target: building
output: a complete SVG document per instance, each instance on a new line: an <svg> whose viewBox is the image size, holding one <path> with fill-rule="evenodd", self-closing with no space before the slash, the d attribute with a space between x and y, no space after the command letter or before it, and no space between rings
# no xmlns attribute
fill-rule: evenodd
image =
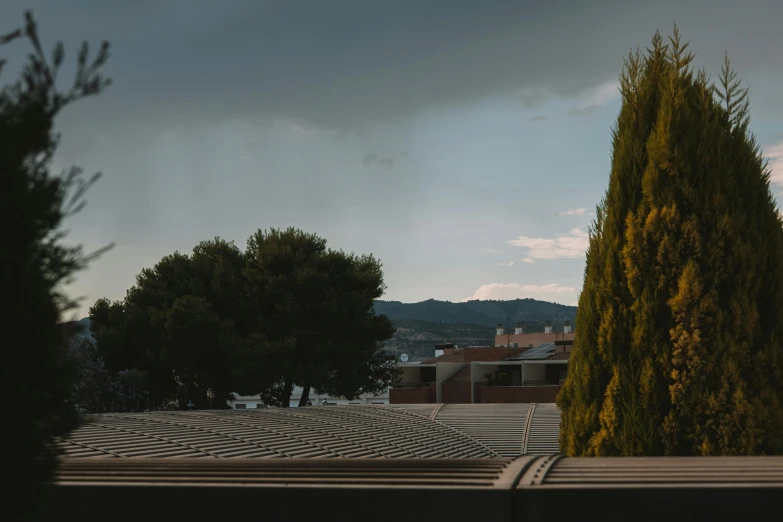
<svg viewBox="0 0 783 522"><path fill-rule="evenodd" d="M568 364L573 342L561 339L557 341L540 343L532 348L507 346L457 348L452 345L439 346L440 355L420 363L397 363L402 372L400 381L389 390L389 404L417 404L440 403L448 404L511 403L553 403L567 374Z"/></svg>
<svg viewBox="0 0 783 522"><path fill-rule="evenodd" d="M544 343L562 341L569 341L573 343L575 334L572 330L570 321L564 321L563 332L554 332L553 327L551 322L547 322L545 327L544 332L532 333L525 333L521 323L517 322L512 334L510 328L507 332L502 324L498 323L497 326L495 340L495 346L522 347L533 347Z"/></svg>

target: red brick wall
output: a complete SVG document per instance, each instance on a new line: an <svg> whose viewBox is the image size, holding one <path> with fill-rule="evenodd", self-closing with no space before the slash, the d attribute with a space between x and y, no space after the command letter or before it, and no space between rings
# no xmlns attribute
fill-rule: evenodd
<svg viewBox="0 0 783 522"><path fill-rule="evenodd" d="M442 402L450 404L465 403L471 403L471 397L470 382L444 382L442 385Z"/></svg>
<svg viewBox="0 0 783 522"><path fill-rule="evenodd" d="M494 386L492 387L480 386L480 402L485 403L554 403L560 388L557 384L547 386Z"/></svg>
<svg viewBox="0 0 783 522"><path fill-rule="evenodd" d="M426 387L398 388L391 388L389 391L389 400L390 404L420 404L435 403L435 395L434 383Z"/></svg>
<svg viewBox="0 0 783 522"><path fill-rule="evenodd" d="M510 348L504 347L485 347L481 348L464 348L464 361L467 363L474 361L501 361L510 356L515 355L525 350L529 349L529 347Z"/></svg>

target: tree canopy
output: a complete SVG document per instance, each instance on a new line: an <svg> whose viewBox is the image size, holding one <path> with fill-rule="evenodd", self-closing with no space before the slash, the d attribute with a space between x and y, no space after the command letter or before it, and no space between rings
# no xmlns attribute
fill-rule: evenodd
<svg viewBox="0 0 783 522"><path fill-rule="evenodd" d="M704 71L692 71L691 55L676 29L667 46L657 32L648 51L629 55L620 79L622 107L613 131L613 154L609 187L591 230L583 290L579 301L576 336L568 376L557 401L562 410L561 450L568 455L719 455L783 453L783 287L783 227L769 188L769 174L749 127L747 95L726 59L717 87L711 83Z"/></svg>
<svg viewBox="0 0 783 522"><path fill-rule="evenodd" d="M77 409L69 402L74 372L67 356L68 330L59 323L64 313L75 304L64 292L63 285L95 255L85 255L80 247L64 245L63 219L82 209L84 192L98 179L98 174L85 180L80 169L74 168L60 175L51 174L51 161L59 139L53 130L55 118L64 107L82 98L100 93L109 82L99 72L108 56L108 43L104 43L93 60L89 61L88 45L84 43L78 55L74 82L66 91L59 90L55 80L65 57L64 46L59 42L50 57L43 49L32 14L27 12L24 27L0 37L0 45L23 39L31 45L32 51L19 79L3 87L0 93L0 170L3 186L0 192L0 221L3 225L4 244L1 253L0 292L7 304L2 317L4 332L24 332L24 343L5 343L2 382L6 416L13 421L13 428L4 431L14 478L6 486L13 520L17 504L21 515L40 505L41 484L49 478L56 464L57 452L52 440L64 435L78 423Z"/></svg>
<svg viewBox="0 0 783 522"><path fill-rule="evenodd" d="M159 401L180 389L180 407L191 401L197 407L224 407L231 393L260 394L268 404L289 405L293 385L304 386L303 404L310 389L351 398L363 392L377 392L389 385L395 374L383 355L380 343L394 334L390 319L374 314L373 303L385 290L380 262L371 256L358 256L327 248L325 239L291 228L284 230L259 231L250 237L245 251L219 238L198 244L190 255L177 253L164 257L155 267L143 270L123 301L98 300L90 310L91 324L102 357L111 372L134 368L148 372L154 384L153 395Z"/></svg>

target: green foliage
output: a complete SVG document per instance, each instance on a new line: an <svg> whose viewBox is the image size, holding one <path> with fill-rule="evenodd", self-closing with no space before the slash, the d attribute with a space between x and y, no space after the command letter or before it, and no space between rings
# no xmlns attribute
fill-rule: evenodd
<svg viewBox="0 0 783 522"><path fill-rule="evenodd" d="M197 244L190 256L177 253L164 257L154 268L143 270L123 301L111 303L104 299L98 300L90 310L91 327L101 354L111 372L135 369L148 373L151 381L150 391L152 403L161 403L176 394L182 408L191 400L199 408L223 408L232 390L232 352L242 341L246 323L243 316L243 285L242 272L245 262L245 256L234 244L218 239Z"/></svg>
<svg viewBox="0 0 783 522"><path fill-rule="evenodd" d="M145 372L135 369L121 371L114 374L108 371L93 341L85 338L71 341L69 354L76 370L72 401L81 414L91 414L113 412L143 411L151 409L162 409L164 404L151 404L149 390L151 386L149 377Z"/></svg>
<svg viewBox="0 0 783 522"><path fill-rule="evenodd" d="M273 229L252 235L244 252L232 244L219 239L199 243L190 255L175 253L162 259L153 269L144 269L122 302L97 301L90 311L91 326L107 368L113 372L134 368L147 372L151 379L151 399L155 404L176 394L181 408L191 400L197 408L221 408L231 393L260 394L267 404L288 406L293 385L352 398L363 392L378 392L388 386L395 373L380 348L380 342L394 334L390 320L373 312L373 301L385 291L380 263L371 256L358 256L328 249L323 238L294 229L282 231Z"/></svg>
<svg viewBox="0 0 783 522"><path fill-rule="evenodd" d="M374 314L373 302L385 292L381 263L371 256L363 256L327 249L325 239L291 228L284 230L259 231L249 238L247 250L248 263L244 273L248 281L249 302L259 326L275 353L276 373L279 377L279 404L288 405L293 385L351 399L364 392L381 392L395 376L393 366L387 362L382 352L380 342L391 337L395 331L387 316ZM240 392L257 393L261 390L258 383L242 381ZM303 393L302 403L308 399Z"/></svg>
<svg viewBox="0 0 783 522"><path fill-rule="evenodd" d="M65 434L77 424L77 410L69 401L74 370L67 357L68 328L58 325L61 317L74 303L63 293L63 285L94 256L84 255L81 248L63 245L61 225L64 218L84 207L82 197L89 186L97 180L97 175L86 181L81 178L81 170L74 168L58 177L50 174L51 162L59 138L53 131L54 119L63 107L81 98L98 93L109 83L97 72L108 56L108 44L104 43L94 62L88 64L86 42L78 60L75 82L67 91L60 91L54 81L64 56L62 44L58 44L51 61L44 52L31 14L27 12L25 27L0 37L0 45L25 37L33 49L19 79L0 90L0 170L3 186L0 192L0 221L3 225L2 271L0 275L0 291L8 305L2 316L4 331L25 331L24 345L9 344L5 352L1 378L7 418L13 419L13 429L5 430L4 441L11 450L9 454L12 479L6 486L7 498L13 501L3 509L13 519L40 505L41 484L51 476L57 461L57 452L51 441Z"/></svg>
<svg viewBox="0 0 783 522"><path fill-rule="evenodd" d="M783 453L783 347L783 266L778 262L783 252L783 228L769 189L769 175L753 137L749 134L747 97L726 60L718 89L712 85L703 71L693 72L689 65L693 58L675 30L668 47L657 32L646 54L630 54L620 80L623 103L613 134L612 169L609 186L591 230L584 284L578 308L578 328L568 376L557 402L562 409L561 450L570 455L718 455Z"/></svg>

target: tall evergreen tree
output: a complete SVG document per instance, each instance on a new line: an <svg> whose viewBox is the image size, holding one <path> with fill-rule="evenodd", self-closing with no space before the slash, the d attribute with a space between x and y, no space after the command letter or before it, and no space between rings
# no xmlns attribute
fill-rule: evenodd
<svg viewBox="0 0 783 522"><path fill-rule="evenodd" d="M80 169L74 168L60 176L51 174L51 161L59 140L53 129L55 118L64 107L81 98L99 93L108 83L98 72L108 56L108 42L104 44L91 64L88 60L88 50L86 42L78 56L75 82L65 92L58 89L55 81L64 59L64 45L58 44L50 57L43 50L32 15L28 11L24 27L0 37L0 45L24 38L33 48L19 80L3 87L0 96L0 220L4 245L0 251L0 292L6 304L1 316L3 332L23 332L24 343L4 342L1 382L5 416L13 423L3 434L9 453L12 480L4 486L9 502L3 505L4 518L13 520L32 513L42 502L38 496L56 466L57 450L54 439L67 433L78 421L76 409L70 401L74 372L67 356L68 327L59 324L63 314L75 304L62 290L75 272L85 267L91 256L85 255L80 247L64 245L62 219L84 207L82 196L98 176L83 180Z"/></svg>
<svg viewBox="0 0 783 522"><path fill-rule="evenodd" d="M561 450L568 455L724 455L783 453L783 264L783 228L769 189L769 175L758 146L748 129L748 98L726 59L717 88L703 71L692 71L692 57L676 28L667 46L657 32L646 54L630 54L620 79L622 106L613 134L612 170L608 189L591 230L584 285L579 304L577 332L568 376L557 402L562 409Z"/></svg>

